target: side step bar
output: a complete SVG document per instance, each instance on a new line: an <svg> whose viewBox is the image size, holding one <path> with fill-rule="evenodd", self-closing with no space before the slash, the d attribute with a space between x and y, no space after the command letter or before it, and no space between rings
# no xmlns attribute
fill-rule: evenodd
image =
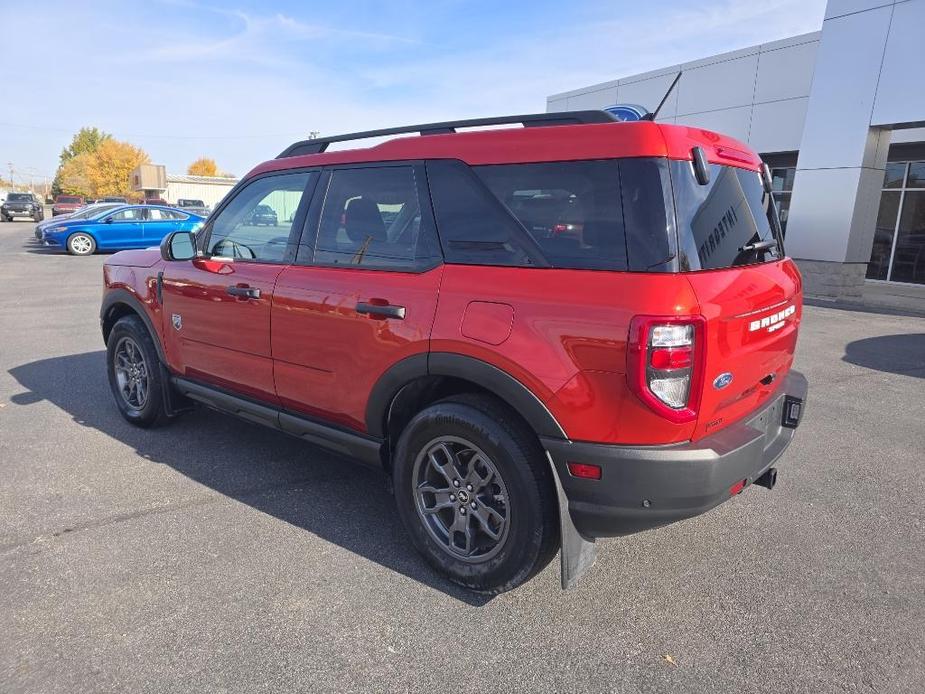
<svg viewBox="0 0 925 694"><path fill-rule="evenodd" d="M270 427L303 439L311 443L358 460L363 463L382 469L380 451L383 441L357 433L329 426L298 414L256 402L214 387L205 385L185 378L174 376L171 380L174 386L182 395L217 410L238 416L249 421Z"/></svg>

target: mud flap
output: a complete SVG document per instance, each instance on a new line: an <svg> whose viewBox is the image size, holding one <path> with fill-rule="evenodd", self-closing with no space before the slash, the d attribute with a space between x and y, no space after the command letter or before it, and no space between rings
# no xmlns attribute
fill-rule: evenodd
<svg viewBox="0 0 925 694"><path fill-rule="evenodd" d="M595 562L597 549L595 541L582 536L575 527L568 510L568 501L551 456L547 451L546 453L555 482L558 502L561 540L560 561L561 587L565 590L573 588L577 582Z"/></svg>

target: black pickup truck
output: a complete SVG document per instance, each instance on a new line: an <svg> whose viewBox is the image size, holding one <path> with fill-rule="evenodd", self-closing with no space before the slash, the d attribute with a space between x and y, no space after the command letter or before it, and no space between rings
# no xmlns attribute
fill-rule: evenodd
<svg viewBox="0 0 925 694"><path fill-rule="evenodd" d="M44 220L44 207L38 198L32 193L20 193L12 192L8 194L5 202L0 207L0 221L7 222L11 221L16 217L27 217L37 222Z"/></svg>

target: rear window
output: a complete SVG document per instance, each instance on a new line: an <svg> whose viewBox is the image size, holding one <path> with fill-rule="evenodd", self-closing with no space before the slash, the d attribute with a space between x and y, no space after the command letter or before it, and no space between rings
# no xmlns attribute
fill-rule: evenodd
<svg viewBox="0 0 925 694"><path fill-rule="evenodd" d="M690 161L671 161L671 168L676 204L681 270L716 269L779 260L783 255L780 243L780 227L772 196L765 191L758 173L733 167L711 165L710 183L703 185L697 184ZM754 249L756 244L770 247Z"/></svg>
<svg viewBox="0 0 925 694"><path fill-rule="evenodd" d="M460 162L445 161L428 163L428 172L437 220L446 258L450 262L492 265L537 266L576 269L620 270L664 270L673 256L670 200L666 199L669 182L665 159L625 159L480 166L471 168Z"/></svg>
<svg viewBox="0 0 925 694"><path fill-rule="evenodd" d="M57 198L57 202L67 204L78 203L82 202L80 198L75 196L60 196Z"/></svg>

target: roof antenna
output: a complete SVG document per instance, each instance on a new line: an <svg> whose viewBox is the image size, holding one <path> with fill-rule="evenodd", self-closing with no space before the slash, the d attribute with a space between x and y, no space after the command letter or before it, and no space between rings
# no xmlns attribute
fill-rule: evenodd
<svg viewBox="0 0 925 694"><path fill-rule="evenodd" d="M654 112L648 113L641 118L641 120L654 121L667 99L682 76L682 72L680 69Z"/></svg>

